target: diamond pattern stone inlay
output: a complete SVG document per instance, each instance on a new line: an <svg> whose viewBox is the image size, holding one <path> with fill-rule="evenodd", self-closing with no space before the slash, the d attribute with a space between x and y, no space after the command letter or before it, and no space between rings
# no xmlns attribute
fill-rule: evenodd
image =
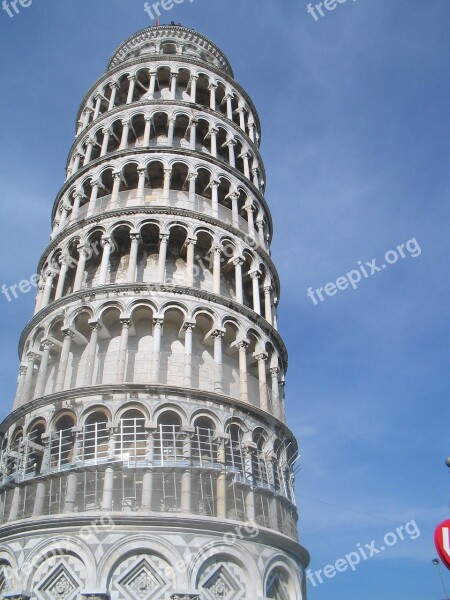
<svg viewBox="0 0 450 600"><path fill-rule="evenodd" d="M79 587L78 583L66 568L64 565L60 564L55 570L53 570L40 587L40 591L44 598L48 598L48 600L71 600L75 597Z"/></svg>
<svg viewBox="0 0 450 600"><path fill-rule="evenodd" d="M212 600L232 600L235 598L239 588L232 577L223 567L219 567L207 581L203 585L204 590L207 592L208 596Z"/></svg>
<svg viewBox="0 0 450 600"><path fill-rule="evenodd" d="M129 595L136 600L147 600L154 597L157 593L161 591L165 585L164 581L148 561L144 559L121 581L121 586L127 591Z"/></svg>

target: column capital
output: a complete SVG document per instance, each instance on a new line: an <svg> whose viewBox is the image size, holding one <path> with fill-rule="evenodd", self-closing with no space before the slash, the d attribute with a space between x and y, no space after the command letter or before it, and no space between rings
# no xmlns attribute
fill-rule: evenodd
<svg viewBox="0 0 450 600"><path fill-rule="evenodd" d="M172 174L172 168L164 168L164 173L166 177Z"/></svg>
<svg viewBox="0 0 450 600"><path fill-rule="evenodd" d="M215 180L211 180L213 181L210 181L209 186L212 189L218 189L220 185L220 182Z"/></svg>
<svg viewBox="0 0 450 600"><path fill-rule="evenodd" d="M160 241L163 242L163 241L167 242L169 240L170 234L168 233L161 233L159 236Z"/></svg>
<svg viewBox="0 0 450 600"><path fill-rule="evenodd" d="M114 88L118 89L119 87L119 86L118 82L114 81L112 82L110 82L109 86L112 90Z"/></svg>
<svg viewBox="0 0 450 600"><path fill-rule="evenodd" d="M101 245L104 247L108 246L112 246L112 238L108 236L103 236L101 240Z"/></svg>
<svg viewBox="0 0 450 600"><path fill-rule="evenodd" d="M61 327L61 332L65 338L68 338L73 339L75 336L75 331L68 327L63 327L62 329Z"/></svg>
<svg viewBox="0 0 450 600"><path fill-rule="evenodd" d="M31 351L29 351L26 356L27 356L28 362L34 362L38 360L39 358L39 354L35 352Z"/></svg>
<svg viewBox="0 0 450 600"><path fill-rule="evenodd" d="M254 353L254 357L257 361L261 361L263 362L267 361L268 357L268 354L265 352L262 352L258 353Z"/></svg>
<svg viewBox="0 0 450 600"><path fill-rule="evenodd" d="M123 126L124 127L129 126L130 122L130 119L126 118L121 121L121 122Z"/></svg>
<svg viewBox="0 0 450 600"><path fill-rule="evenodd" d="M273 378L274 377L278 377L278 376L280 372L280 368L277 366L275 366L270 368L270 372Z"/></svg>
<svg viewBox="0 0 450 600"><path fill-rule="evenodd" d="M112 173L113 178L116 182L117 181L121 179L121 173L116 171Z"/></svg>
<svg viewBox="0 0 450 600"><path fill-rule="evenodd" d="M109 127L104 127L106 128L102 128L102 132L104 135L112 133L111 132L111 128Z"/></svg>
<svg viewBox="0 0 450 600"><path fill-rule="evenodd" d="M192 172L188 174L188 180L191 181L195 181L197 179L198 175L195 171L195 173Z"/></svg>
<svg viewBox="0 0 450 600"><path fill-rule="evenodd" d="M263 286L263 290L266 295L269 295L273 290L273 288L271 284L267 284Z"/></svg>
<svg viewBox="0 0 450 600"><path fill-rule="evenodd" d="M185 332L189 330L190 331L192 332L196 325L196 322L194 321L185 321L183 324L182 328Z"/></svg>
<svg viewBox="0 0 450 600"><path fill-rule="evenodd" d="M134 73L129 75L128 74L127 78L129 81L136 80L136 74Z"/></svg>
<svg viewBox="0 0 450 600"><path fill-rule="evenodd" d="M226 142L227 147L228 146L232 146L233 147L237 145L237 140L233 138L232 138Z"/></svg>
<svg viewBox="0 0 450 600"><path fill-rule="evenodd" d="M215 254L220 256L222 254L223 250L222 246L218 245L211 247L211 253Z"/></svg>
<svg viewBox="0 0 450 600"><path fill-rule="evenodd" d="M211 337L214 339L222 339L224 336L226 332L226 329L221 327L218 328L217 328L211 333Z"/></svg>
<svg viewBox="0 0 450 600"><path fill-rule="evenodd" d="M159 328L161 328L162 327L164 322L164 318L157 317L153 319L153 326Z"/></svg>
<svg viewBox="0 0 450 600"><path fill-rule="evenodd" d="M95 332L100 332L101 328L101 324L97 321L91 321L91 320L88 322L91 332L97 331Z"/></svg>
<svg viewBox="0 0 450 600"><path fill-rule="evenodd" d="M196 246L195 245L197 242L197 238L195 238L187 237L185 242L185 246L192 245Z"/></svg>
<svg viewBox="0 0 450 600"><path fill-rule="evenodd" d="M210 82L208 88L209 90L216 89L217 89L218 85L218 83L216 82Z"/></svg>
<svg viewBox="0 0 450 600"><path fill-rule="evenodd" d="M132 322L130 318L124 317L126 318L121 318L119 319L122 326L122 328L130 328L132 324Z"/></svg>
<svg viewBox="0 0 450 600"><path fill-rule="evenodd" d="M243 265L245 261L244 257L242 256L238 256L231 259L234 266Z"/></svg>
<svg viewBox="0 0 450 600"><path fill-rule="evenodd" d="M141 236L139 231L132 230L129 235L131 240L135 240L139 241Z"/></svg>
<svg viewBox="0 0 450 600"><path fill-rule="evenodd" d="M147 122L151 122L153 119L152 115L147 114L145 115L144 116L144 120Z"/></svg>
<svg viewBox="0 0 450 600"><path fill-rule="evenodd" d="M88 137L86 141L87 145L93 145L95 143L95 139L91 137Z"/></svg>
<svg viewBox="0 0 450 600"><path fill-rule="evenodd" d="M244 339L237 341L234 343L237 349L238 348L240 350L244 348L245 349L247 349L250 343L251 342L247 339Z"/></svg>
<svg viewBox="0 0 450 600"><path fill-rule="evenodd" d="M261 277L262 273L257 269L254 270L249 272L251 279L258 279Z"/></svg>
<svg viewBox="0 0 450 600"><path fill-rule="evenodd" d="M43 339L41 343L44 348L50 350L55 347L55 343L49 339Z"/></svg>

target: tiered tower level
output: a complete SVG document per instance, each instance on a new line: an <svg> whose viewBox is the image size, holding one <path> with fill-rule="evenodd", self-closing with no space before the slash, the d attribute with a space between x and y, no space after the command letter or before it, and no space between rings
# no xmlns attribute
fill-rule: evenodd
<svg viewBox="0 0 450 600"><path fill-rule="evenodd" d="M2 423L0 561L0 589L3 597L48 600L136 600L157 599L222 600L305 599L304 572L309 555L297 542L297 513L293 489L293 466L297 458L297 444L286 424L283 394L288 355L276 327L280 283L270 255L273 222L264 196L265 172L259 149L261 129L254 103L233 78L231 66L220 50L204 36L182 26L165 26L137 32L116 50L105 73L86 94L78 113L76 138L67 160L67 178L53 205L51 239L38 264L40 279L35 314L20 337L20 378L13 411Z"/></svg>

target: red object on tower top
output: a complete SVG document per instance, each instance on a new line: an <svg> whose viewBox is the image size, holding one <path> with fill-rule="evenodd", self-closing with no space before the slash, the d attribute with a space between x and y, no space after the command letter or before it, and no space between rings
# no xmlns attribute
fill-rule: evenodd
<svg viewBox="0 0 450 600"><path fill-rule="evenodd" d="M446 520L437 527L435 531L435 536L434 536L436 548L441 559L444 565L450 570L450 520Z"/></svg>

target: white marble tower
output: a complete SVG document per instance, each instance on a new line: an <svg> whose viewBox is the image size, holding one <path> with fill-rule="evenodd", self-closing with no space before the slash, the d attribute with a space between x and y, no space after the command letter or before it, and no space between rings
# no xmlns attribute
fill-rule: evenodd
<svg viewBox="0 0 450 600"><path fill-rule="evenodd" d="M264 196L265 172L259 151L260 123L252 101L235 79L227 58L210 40L192 30L178 25L140 30L116 50L106 71L85 95L77 117L76 138L67 160L67 178L53 205L51 239L39 262L40 281L35 313L20 338L21 373L13 410L1 425L0 524L0 593L2 598L53 600L306 600L304 574L309 555L297 542L297 512L293 491L293 466L297 458L297 444L285 421L283 389L287 362L286 348L277 330L278 274L269 254L273 222Z"/></svg>

